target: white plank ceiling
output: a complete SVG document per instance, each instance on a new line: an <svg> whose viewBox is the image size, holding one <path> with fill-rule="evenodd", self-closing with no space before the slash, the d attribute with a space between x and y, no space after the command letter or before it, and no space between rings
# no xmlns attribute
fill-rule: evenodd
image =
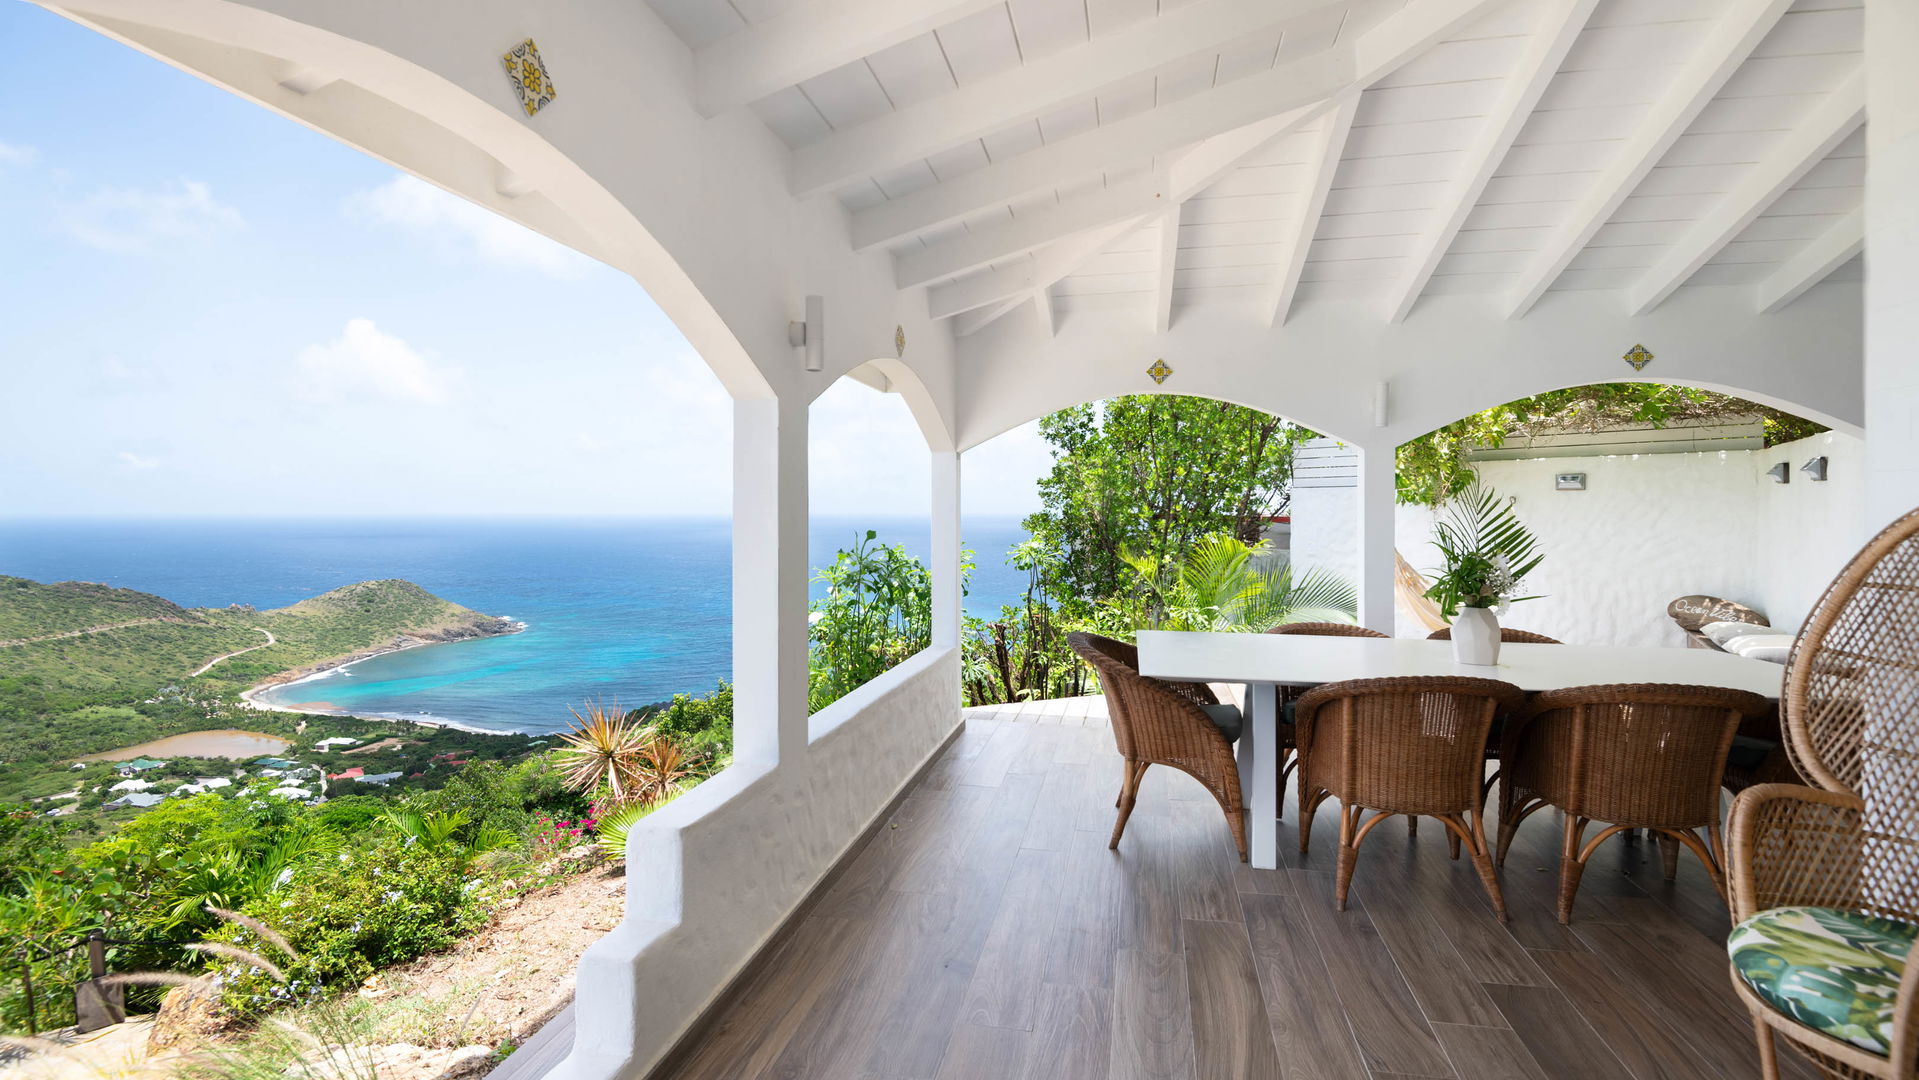
<svg viewBox="0 0 1919 1080"><path fill-rule="evenodd" d="M1758 307L1781 307L1821 281L1857 278L1863 175L1862 11L1858 0L1013 0L650 0L657 13L692 49L711 111L747 106L794 151L789 182L797 198L836 199L847 211L849 245L891 251L902 288L925 290L931 309L965 334L1043 294L1042 312L1103 312L1165 326L1193 305L1230 305L1271 323L1314 303L1374 304L1381 319L1407 318L1424 295L1484 293L1503 315L1521 318L1545 292L1614 290L1631 311L1649 310L1679 288L1744 288Z"/></svg>

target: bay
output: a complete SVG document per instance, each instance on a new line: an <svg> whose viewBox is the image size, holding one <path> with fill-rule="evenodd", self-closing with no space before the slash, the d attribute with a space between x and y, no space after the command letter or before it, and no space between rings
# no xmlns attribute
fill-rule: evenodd
<svg viewBox="0 0 1919 1080"><path fill-rule="evenodd" d="M708 690L731 673L730 522L716 518L478 519L201 519L0 520L0 572L42 581L85 580L150 592L190 607L280 607L356 581L401 577L466 607L527 622L526 633L387 653L320 678L268 691L265 699L276 704L319 702L360 715L453 722L480 729L543 732L564 728L569 710L593 699L637 705ZM1005 552L1027 537L1016 517L967 519L964 542L978 553L967 605L970 614L990 614L1020 598L1027 576L1005 565ZM809 564L818 568L869 530L925 560L930 531L925 518L815 518L809 530Z"/></svg>

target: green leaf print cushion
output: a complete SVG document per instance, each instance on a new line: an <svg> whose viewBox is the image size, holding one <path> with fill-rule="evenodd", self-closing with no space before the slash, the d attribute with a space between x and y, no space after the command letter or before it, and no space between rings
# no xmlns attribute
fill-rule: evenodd
<svg viewBox="0 0 1919 1080"><path fill-rule="evenodd" d="M1728 938L1728 952L1740 977L1761 999L1802 1024L1880 1056L1889 1055L1894 1017L1894 1004L1909 949L1919 932L1917 925L1855 912L1815 907L1788 907L1764 911L1735 926Z"/></svg>

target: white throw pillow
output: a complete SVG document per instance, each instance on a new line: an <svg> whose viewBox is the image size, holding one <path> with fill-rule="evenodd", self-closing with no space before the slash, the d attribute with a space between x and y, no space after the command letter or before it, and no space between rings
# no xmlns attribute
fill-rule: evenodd
<svg viewBox="0 0 1919 1080"><path fill-rule="evenodd" d="M1772 628L1742 621L1722 621L1704 624L1699 631L1718 645L1725 646L1731 639L1757 634L1770 634L1777 633Z"/></svg>
<svg viewBox="0 0 1919 1080"><path fill-rule="evenodd" d="M1775 652L1779 661L1783 661L1785 652L1789 650L1794 640L1791 635L1772 633L1748 635L1732 639L1723 645L1726 651L1742 656L1759 659L1770 659Z"/></svg>

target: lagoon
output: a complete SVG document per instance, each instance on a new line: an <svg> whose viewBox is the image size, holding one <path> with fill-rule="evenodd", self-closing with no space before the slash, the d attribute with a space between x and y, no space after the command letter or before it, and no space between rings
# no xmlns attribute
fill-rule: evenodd
<svg viewBox="0 0 1919 1080"><path fill-rule="evenodd" d="M78 758L82 762L109 761L125 761L145 757L163 760L180 757L219 758L242 760L278 754L293 744L289 740L261 733L234 729L221 729L180 734Z"/></svg>

